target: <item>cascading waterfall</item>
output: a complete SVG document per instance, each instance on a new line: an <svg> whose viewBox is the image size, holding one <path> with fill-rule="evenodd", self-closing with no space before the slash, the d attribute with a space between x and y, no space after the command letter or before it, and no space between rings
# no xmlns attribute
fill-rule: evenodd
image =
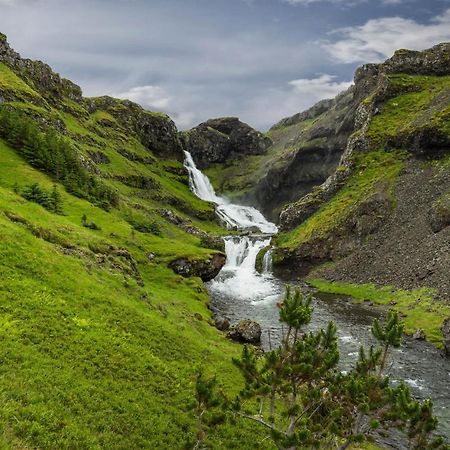
<svg viewBox="0 0 450 450"><path fill-rule="evenodd" d="M207 285L219 313L228 315L234 322L247 317L257 320L265 329L271 331L272 343L277 342L280 336L279 314L276 305L282 295L284 285L271 275L272 253L270 247L263 257L261 275L256 271L255 264L258 252L270 245L271 235L277 231L276 226L268 221L254 208L232 204L226 197L217 196L208 178L197 169L190 154L186 152L185 167L189 172L191 189L199 198L216 203L217 215L231 228L254 232L254 228L261 230L261 234L252 234L245 236L229 236L224 239L227 258L226 264L217 277ZM404 379L418 398L433 397L435 412L440 418L441 426L446 434L450 437L450 410L448 406L449 387L448 378L450 374L448 361L440 357L437 349L424 342L414 341L414 346L411 342L406 350L398 349L393 352L392 380ZM369 331L372 320L380 314L376 308L344 301L337 301L324 294L321 300L314 303L316 313L313 317L312 328L325 327L331 319L337 324L342 364L350 368L361 344L368 346L372 344ZM272 345L267 339L268 334L262 334L263 346Z"/></svg>
<svg viewBox="0 0 450 450"><path fill-rule="evenodd" d="M233 204L225 197L217 195L208 178L196 166L190 153L185 151L185 166L189 174L190 189L200 198L216 204L216 213L225 223L228 228L245 231L249 230L254 234L256 229L261 233L242 236L231 236L224 238L227 261L219 275L208 285L211 291L220 294L225 294L235 298L246 299L253 301L260 301L278 295L279 289L270 274L270 255L265 255L263 263L264 273L260 274L256 271L255 265L257 256L260 251L270 245L271 236L278 231L276 225L266 220L260 211L252 207Z"/></svg>
<svg viewBox="0 0 450 450"><path fill-rule="evenodd" d="M275 234L278 230L276 225L266 220L259 210L253 207L233 204L226 198L221 196L217 196L207 176L202 173L196 166L190 153L185 151L185 160L184 164L189 174L189 181L191 190L201 199L215 203L217 215L224 221L228 228L241 230L250 229L259 229L262 233Z"/></svg>

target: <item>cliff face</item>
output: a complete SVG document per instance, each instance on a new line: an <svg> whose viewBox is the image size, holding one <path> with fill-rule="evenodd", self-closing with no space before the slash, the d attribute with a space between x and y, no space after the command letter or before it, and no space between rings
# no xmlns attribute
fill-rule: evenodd
<svg viewBox="0 0 450 450"><path fill-rule="evenodd" d="M448 198L450 187L448 159L450 152L450 66L449 62L450 44L441 44L423 52L399 51L385 63L366 65L356 71L354 91L360 91L360 101L355 112L354 132L350 136L336 171L321 185L305 196L284 208L280 215L281 234L277 239L278 248L275 258L279 272L291 275L310 273L314 268L314 274L326 279L362 283L373 282L407 288L426 286L436 288L444 299L449 297L450 291L448 276L450 269L449 249L450 233L448 214Z"/></svg>
<svg viewBox="0 0 450 450"><path fill-rule="evenodd" d="M354 131L348 140L338 170L315 192L303 198L298 202L284 208L280 215L280 224L283 230L290 229L302 222L320 207L321 203L332 196L352 172L352 155L356 152L361 152L379 149L404 149L417 156L426 157L437 157L446 154L449 148L448 119L447 109L449 101L448 82L445 76L450 74L450 44L441 44L422 52L403 50L397 51L392 58L381 64L370 64L363 66L356 71L354 81L358 99L354 119ZM414 105L414 93L416 93L419 104ZM383 111L387 112L388 117L384 117ZM409 73L409 77L400 75ZM431 90L427 96L426 89Z"/></svg>
<svg viewBox="0 0 450 450"><path fill-rule="evenodd" d="M244 157L250 155L257 155L264 154L271 143L270 139L241 121L238 118L230 117L211 119L186 132L181 133L181 137L184 143L185 148L191 153L199 168L204 169L209 167L214 164L223 163L231 159Z"/></svg>

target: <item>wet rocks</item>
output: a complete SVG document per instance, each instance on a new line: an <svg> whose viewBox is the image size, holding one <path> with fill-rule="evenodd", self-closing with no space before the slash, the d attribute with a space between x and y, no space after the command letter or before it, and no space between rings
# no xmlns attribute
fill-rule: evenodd
<svg viewBox="0 0 450 450"><path fill-rule="evenodd" d="M169 266L175 273L184 277L198 276L205 282L209 281L216 277L226 262L226 256L222 253L215 253L211 258L204 260L192 260L188 258L179 258L169 263Z"/></svg>
<svg viewBox="0 0 450 450"><path fill-rule="evenodd" d="M448 356L450 356L450 317L449 317L444 320L441 329L443 336L443 340L445 351Z"/></svg>
<svg viewBox="0 0 450 450"><path fill-rule="evenodd" d="M232 340L242 343L246 343L258 345L261 341L261 327L259 323L252 320L247 319L239 321L239 323L231 327L230 331L227 333L227 337Z"/></svg>

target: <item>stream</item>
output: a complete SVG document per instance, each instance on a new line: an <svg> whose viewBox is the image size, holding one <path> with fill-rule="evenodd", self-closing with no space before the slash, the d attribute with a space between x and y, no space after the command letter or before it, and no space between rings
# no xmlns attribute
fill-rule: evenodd
<svg viewBox="0 0 450 450"><path fill-rule="evenodd" d="M272 235L278 231L276 225L267 221L259 211L252 207L232 204L226 197L217 196L208 178L197 168L190 154L185 151L185 166L188 171L191 190L201 199L215 203L218 216L224 221L228 228L252 232L246 235L224 237L227 261L218 276L206 285L212 299L211 308L215 314L229 318L232 324L247 318L258 322L262 328L262 346L266 349L276 346L280 340L281 332L277 304L283 297L286 284L271 274L271 249L264 256L262 273L258 273L255 267L256 258L260 250L270 246ZM433 400L435 414L439 419L439 432L450 440L450 359L444 357L443 353L427 342L405 337L402 347L391 351L388 372L393 384L402 379L410 388L415 397L422 400L428 398ZM363 303L354 303L351 298L329 294L314 293L314 314L309 329L325 328L328 322L332 320L336 324L340 353L340 370L348 370L355 364L360 345L367 347L375 343L370 330L374 318L383 318L386 312L384 308ZM385 444L395 448L404 448L399 440ZM299 282L292 282L301 288L306 289Z"/></svg>

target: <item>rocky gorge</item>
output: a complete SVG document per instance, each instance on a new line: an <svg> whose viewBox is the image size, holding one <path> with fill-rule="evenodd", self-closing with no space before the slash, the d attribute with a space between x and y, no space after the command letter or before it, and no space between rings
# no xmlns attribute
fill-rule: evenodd
<svg viewBox="0 0 450 450"><path fill-rule="evenodd" d="M405 321L408 349L395 355L393 370L397 381L405 378L418 397L434 396L445 428L448 364L441 349L450 353L450 225L450 75L449 66L450 44L442 44L421 52L400 50L384 63L365 65L356 71L353 85L347 91L281 121L264 134L234 117L212 119L181 133L167 114L147 111L136 103L105 96L85 99L79 87L55 73L44 63L21 58L0 34L0 156L3 169L0 179L1 243L4 299L1 332L9 339L3 355L11 375L5 394L4 420L15 439L45 448L50 436L60 440L59 429L68 427L61 447L70 446L81 437L56 417L67 415L72 421L80 407L94 418L100 402L102 412L118 409L122 400L138 406L131 413L125 412L124 429L117 431L108 414L87 426L83 448L114 447L118 434L130 446L128 429L140 429L141 411L152 412L148 429L158 429L161 448L177 448L179 435L188 434L188 422L183 413L195 363L221 367L224 384L236 383L231 362L223 362L223 354L235 356L241 350L216 330L224 331L231 340L270 348L280 342L278 307L287 282L315 292L313 330L329 319L338 322L344 371L361 343L368 344L369 319L383 317L386 308L396 309ZM27 195L29 183L60 200L61 210L49 209L49 200ZM69 379L75 386L64 402L52 394ZM253 428L243 429L239 444L252 449ZM50 377L38 368L24 370L22 354L29 355L27 364L49 365ZM51 151L78 171L64 173ZM133 435L132 447L138 448L146 439ZM234 448L233 436L226 434L224 448ZM19 393L23 384L29 386L29 394ZM136 379L144 387L134 394ZM85 184L74 183L74 172ZM165 432L169 416L172 433ZM104 202L104 191L113 200ZM101 446L96 439L105 432ZM38 148L40 157L29 151ZM440 380L433 386L435 372ZM59 363L47 362L48 355Z"/></svg>
<svg viewBox="0 0 450 450"><path fill-rule="evenodd" d="M448 126L450 97L449 64L450 44L440 44L423 52L400 50L384 63L364 65L356 71L353 86L332 100L324 100L306 111L282 120L266 133L272 142L265 151L250 155L235 150L225 162L213 159L201 162L215 187L238 201L256 206L275 221L279 211L280 234L274 239L274 272L283 278L290 279L300 276L311 280L320 279L328 282L328 289L346 289L339 284L346 284L349 293L353 284L382 288L386 286L399 290L430 289L427 298L436 298L448 305L450 290L450 235L448 202L450 189L448 162L450 147ZM208 154L199 142L198 150L206 159ZM202 126L194 132L201 134ZM441 321L447 313L441 312Z"/></svg>

